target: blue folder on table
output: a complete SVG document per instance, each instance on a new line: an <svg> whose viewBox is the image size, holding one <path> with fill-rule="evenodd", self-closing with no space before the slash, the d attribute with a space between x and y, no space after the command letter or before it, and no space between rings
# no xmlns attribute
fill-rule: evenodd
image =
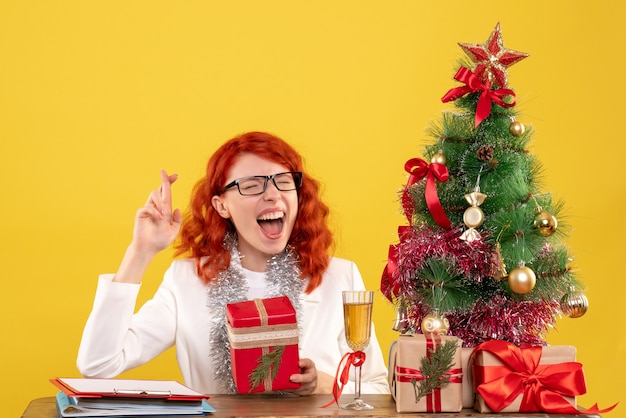
<svg viewBox="0 0 626 418"><path fill-rule="evenodd" d="M86 401L71 397L62 392L58 392L56 396L56 404L60 417L64 418L77 417L147 417L179 415L191 416L203 416L216 410L204 400L199 401L199 405L193 405L185 401L179 402L178 401L166 403L167 401L160 402L152 400L148 402L144 400L134 400L130 398L112 400L92 400Z"/></svg>

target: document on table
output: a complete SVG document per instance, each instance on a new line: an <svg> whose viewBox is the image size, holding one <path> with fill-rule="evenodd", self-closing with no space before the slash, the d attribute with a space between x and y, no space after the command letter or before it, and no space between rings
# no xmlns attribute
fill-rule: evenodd
<svg viewBox="0 0 626 418"><path fill-rule="evenodd" d="M57 378L50 381L69 396L92 397L131 397L154 398L162 398L172 400L199 400L208 398L208 396L195 391L176 381L168 380L144 380L110 379L72 378Z"/></svg>
<svg viewBox="0 0 626 418"><path fill-rule="evenodd" d="M176 381L156 380L100 379L81 378L56 378L49 381L61 390L56 397L56 403L59 414L63 417L116 416L186 415L190 416L205 415L216 410L207 403L208 396L195 391Z"/></svg>

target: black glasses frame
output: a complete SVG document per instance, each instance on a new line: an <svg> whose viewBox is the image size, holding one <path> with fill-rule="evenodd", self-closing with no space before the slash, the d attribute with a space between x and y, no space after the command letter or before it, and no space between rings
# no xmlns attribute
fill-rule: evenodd
<svg viewBox="0 0 626 418"><path fill-rule="evenodd" d="M223 189L222 193L236 186L238 191L240 195L245 196L250 196L263 194L266 191L268 183L270 179L278 191L290 191L299 189L302 185L303 173L301 172L282 172L270 175L249 176L237 179L227 184ZM257 193L243 193L239 186L240 182L244 181L250 179L264 179L263 187L261 191ZM285 174L291 174L293 178L295 187L287 189L282 188L276 183L275 178L276 176L280 176Z"/></svg>

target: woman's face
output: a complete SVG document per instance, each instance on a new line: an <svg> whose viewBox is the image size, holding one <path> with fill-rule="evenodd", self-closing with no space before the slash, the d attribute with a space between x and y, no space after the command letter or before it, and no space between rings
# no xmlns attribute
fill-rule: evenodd
<svg viewBox="0 0 626 418"><path fill-rule="evenodd" d="M258 271L265 271L267 267L267 260L285 249L293 228L296 219L298 208L298 190L284 191L279 191L270 179L264 192L258 195L244 196L240 194L237 187L231 187L220 195L212 197L212 205L223 218L230 219L234 225L238 234L239 250L242 257L242 265L249 270ZM250 176L265 176L290 171L285 166L262 158L254 154L247 153L241 155L229 171L226 184L230 183L235 180Z"/></svg>

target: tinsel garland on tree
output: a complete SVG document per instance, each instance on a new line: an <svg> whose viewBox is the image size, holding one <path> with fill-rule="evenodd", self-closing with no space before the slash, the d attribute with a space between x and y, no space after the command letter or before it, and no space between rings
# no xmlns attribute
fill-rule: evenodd
<svg viewBox="0 0 626 418"><path fill-rule="evenodd" d="M440 120L432 124L427 133L435 140L424 148L425 159L411 158L404 167L410 176L399 197L409 225L399 227L399 242L390 246L389 259L381 281L381 290L399 311L402 331L421 332L423 318L432 313L448 318L449 328L441 331L461 338L468 348L492 339L501 339L517 344L545 345L546 331L553 328L559 315L578 317L585 313L588 305L582 287L572 270L572 257L564 243L568 229L562 218L564 204L541 190L541 163L526 150L533 135L532 128L517 121L515 92L508 87L507 68L529 55L504 48L499 23L484 44L459 44L472 61L462 60L454 80L463 84L451 88L441 100L455 103L456 110L443 112Z"/></svg>

